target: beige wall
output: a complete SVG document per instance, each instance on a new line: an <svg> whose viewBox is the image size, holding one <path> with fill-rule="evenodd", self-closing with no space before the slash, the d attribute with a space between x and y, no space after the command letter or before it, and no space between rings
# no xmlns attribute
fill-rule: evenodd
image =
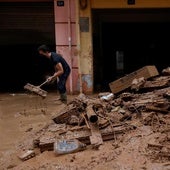
<svg viewBox="0 0 170 170"><path fill-rule="evenodd" d="M92 74L92 37L91 20L91 7L89 2L88 5L86 9L82 10L80 9L79 17L89 17L89 32L80 32L80 54L81 58L80 61L82 74Z"/></svg>
<svg viewBox="0 0 170 170"><path fill-rule="evenodd" d="M92 29L91 12L91 7L90 0L87 0L88 2L87 8L85 9L80 9L79 0L77 0L79 10L78 11L78 18L84 17L88 17L89 19L89 31L87 32L81 32L80 29L80 25L78 25L79 29L78 33L79 39L78 37L79 43L78 41L79 46L79 50L80 68L82 80L82 86L83 92L87 93L91 93L93 90L93 55L92 48L93 50L92 43Z"/></svg>

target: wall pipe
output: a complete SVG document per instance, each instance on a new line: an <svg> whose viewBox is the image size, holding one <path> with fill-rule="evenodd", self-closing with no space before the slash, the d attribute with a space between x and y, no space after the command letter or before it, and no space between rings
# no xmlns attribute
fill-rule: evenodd
<svg viewBox="0 0 170 170"><path fill-rule="evenodd" d="M77 35L76 33L77 37L77 47L78 53L77 54L78 64L78 68L79 82L80 87L79 88L81 94L83 90L82 87L82 76L81 69L80 58L81 54L80 56L81 51L81 47L80 43L81 45L80 40L80 32L79 17L80 17L79 10L79 0L76 0L76 31Z"/></svg>
<svg viewBox="0 0 170 170"><path fill-rule="evenodd" d="M71 66L70 66L72 70L72 45L71 40L72 42L71 28L71 11L70 0L68 0L68 38L69 50L70 62ZM73 78L73 75L71 70L70 77L70 92L72 95L73 91L73 80L72 82Z"/></svg>

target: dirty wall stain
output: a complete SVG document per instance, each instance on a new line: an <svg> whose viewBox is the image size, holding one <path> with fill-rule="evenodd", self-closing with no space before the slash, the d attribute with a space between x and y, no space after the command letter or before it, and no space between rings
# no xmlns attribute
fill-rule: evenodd
<svg viewBox="0 0 170 170"><path fill-rule="evenodd" d="M93 83L92 79L92 75L86 74L88 75L82 75L82 81L83 91L86 92L92 92Z"/></svg>

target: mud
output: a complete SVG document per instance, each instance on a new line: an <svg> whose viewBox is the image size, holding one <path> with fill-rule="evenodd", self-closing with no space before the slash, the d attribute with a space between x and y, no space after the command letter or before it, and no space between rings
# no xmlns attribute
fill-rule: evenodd
<svg viewBox="0 0 170 170"><path fill-rule="evenodd" d="M58 96L54 93L50 93L44 100L38 96L25 94L23 93L11 94L5 93L7 94L0 94L0 165L0 170L12 169L15 170L82 170L132 170L170 170L170 165L169 158L164 160L152 158L150 155L154 155L155 151L148 149L148 142L161 140L163 145L166 141L166 145L170 144L168 139L169 132L163 135L161 132L153 132L152 126L142 124L138 121L130 122L139 128L137 129L126 133L112 140L105 142L100 146L98 150L92 149L89 145L86 150L79 152L60 156L56 156L53 151L46 151L42 153L36 152L37 156L26 161L22 161L18 158L21 148L25 150L25 142L29 146L32 141L32 137L37 131L42 129L47 124L52 121L51 119L54 113L59 110L64 108L64 104L58 105L55 100ZM69 96L68 99L71 100L76 96Z"/></svg>

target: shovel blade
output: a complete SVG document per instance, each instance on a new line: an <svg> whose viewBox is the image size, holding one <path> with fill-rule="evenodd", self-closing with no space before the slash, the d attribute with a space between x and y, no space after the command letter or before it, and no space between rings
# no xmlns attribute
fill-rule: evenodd
<svg viewBox="0 0 170 170"><path fill-rule="evenodd" d="M41 89L39 86L35 86L29 83L27 83L24 87L24 89L34 93L44 98L47 96L47 92L46 91Z"/></svg>

